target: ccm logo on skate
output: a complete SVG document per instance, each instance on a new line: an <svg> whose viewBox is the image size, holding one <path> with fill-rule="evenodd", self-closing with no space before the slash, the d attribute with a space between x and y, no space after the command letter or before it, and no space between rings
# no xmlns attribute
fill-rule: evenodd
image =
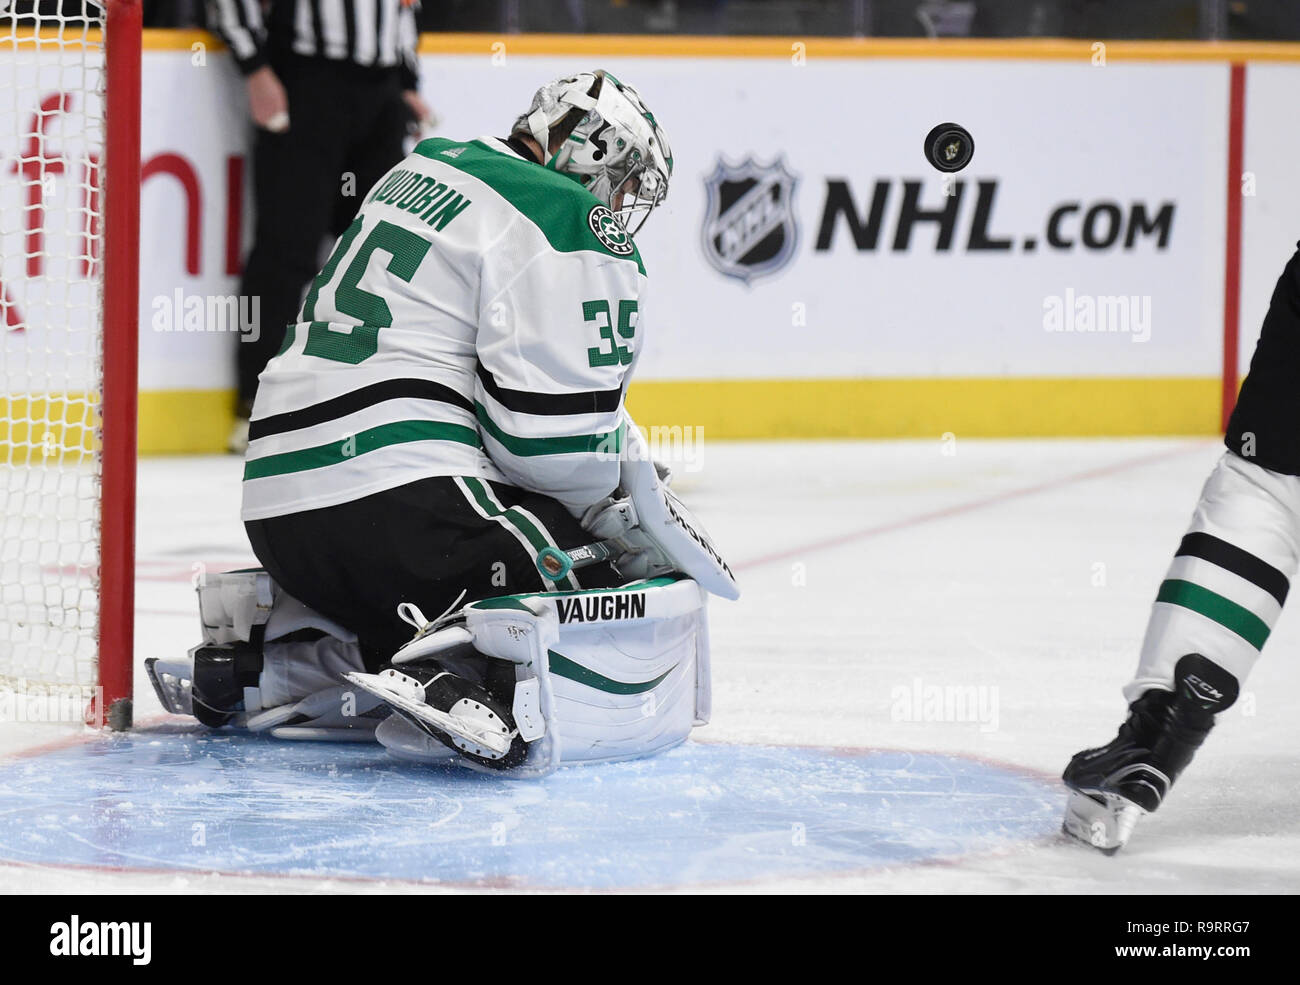
<svg viewBox="0 0 1300 985"><path fill-rule="evenodd" d="M557 612L561 623L643 618L646 611L646 601L644 593L623 593L616 595L561 598L556 600Z"/></svg>
<svg viewBox="0 0 1300 985"><path fill-rule="evenodd" d="M57 957L130 957L134 965L148 965L151 960L151 922L81 922L78 915L73 914L68 922L56 922L51 927L50 954Z"/></svg>
<svg viewBox="0 0 1300 985"><path fill-rule="evenodd" d="M1217 702L1222 701L1224 697L1223 692L1202 678L1189 674L1184 680L1198 695L1206 700Z"/></svg>

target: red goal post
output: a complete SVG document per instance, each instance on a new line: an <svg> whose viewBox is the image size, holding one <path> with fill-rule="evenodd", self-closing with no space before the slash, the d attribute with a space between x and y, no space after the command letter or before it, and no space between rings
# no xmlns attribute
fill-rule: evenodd
<svg viewBox="0 0 1300 985"><path fill-rule="evenodd" d="M129 728L133 687L134 581L140 158L141 0L104 0L43 4L27 0L0 0L0 328L3 332L0 406L0 691L10 696L9 711L42 705L47 716L66 720L69 703L88 699L87 722Z"/></svg>

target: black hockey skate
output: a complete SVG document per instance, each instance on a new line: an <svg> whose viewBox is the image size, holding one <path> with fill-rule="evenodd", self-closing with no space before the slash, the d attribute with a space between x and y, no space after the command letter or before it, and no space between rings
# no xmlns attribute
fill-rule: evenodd
<svg viewBox="0 0 1300 985"><path fill-rule="evenodd" d="M1212 728L1215 714L1229 707L1238 697L1239 684L1231 674L1198 653L1182 656L1175 668L1176 691L1150 689L1130 705L1129 715L1115 739L1105 746L1076 753L1062 775L1070 793L1062 831L1111 855L1126 844L1139 817L1157 809Z"/></svg>
<svg viewBox="0 0 1300 985"><path fill-rule="evenodd" d="M146 673L162 706L170 713L191 715L208 727L217 728L231 723L244 708L244 689L257 686L263 663L260 647L246 642L200 645L191 651L191 659L180 664L152 658L145 661Z"/></svg>
<svg viewBox="0 0 1300 985"><path fill-rule="evenodd" d="M408 666L400 670L390 668L379 674L350 673L345 675L350 682L379 697L396 713L417 728L476 763L490 768L504 770L520 765L527 756L527 743L521 736L510 711L511 703L498 697L487 689L461 676L433 666Z"/></svg>

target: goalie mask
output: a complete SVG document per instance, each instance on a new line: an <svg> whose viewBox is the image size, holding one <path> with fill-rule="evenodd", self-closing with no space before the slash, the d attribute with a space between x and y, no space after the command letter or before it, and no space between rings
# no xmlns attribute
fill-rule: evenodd
<svg viewBox="0 0 1300 985"><path fill-rule="evenodd" d="M545 166L576 179L611 209L630 233L636 234L654 208L666 198L673 162L666 136L635 90L601 69L548 83L536 92L530 109L515 122L513 132L529 134L549 156ZM564 138L553 154L550 149L556 137Z"/></svg>

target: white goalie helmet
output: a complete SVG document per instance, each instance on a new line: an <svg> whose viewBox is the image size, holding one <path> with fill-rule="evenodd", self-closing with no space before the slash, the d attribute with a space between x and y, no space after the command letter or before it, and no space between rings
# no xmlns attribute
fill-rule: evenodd
<svg viewBox="0 0 1300 985"><path fill-rule="evenodd" d="M602 69L552 81L538 90L527 113L518 118L512 131L530 135L549 157L545 166L574 178L610 208L630 233L635 234L655 207L666 198L674 160L665 134L636 91ZM552 154L550 150L556 136L564 140Z"/></svg>

